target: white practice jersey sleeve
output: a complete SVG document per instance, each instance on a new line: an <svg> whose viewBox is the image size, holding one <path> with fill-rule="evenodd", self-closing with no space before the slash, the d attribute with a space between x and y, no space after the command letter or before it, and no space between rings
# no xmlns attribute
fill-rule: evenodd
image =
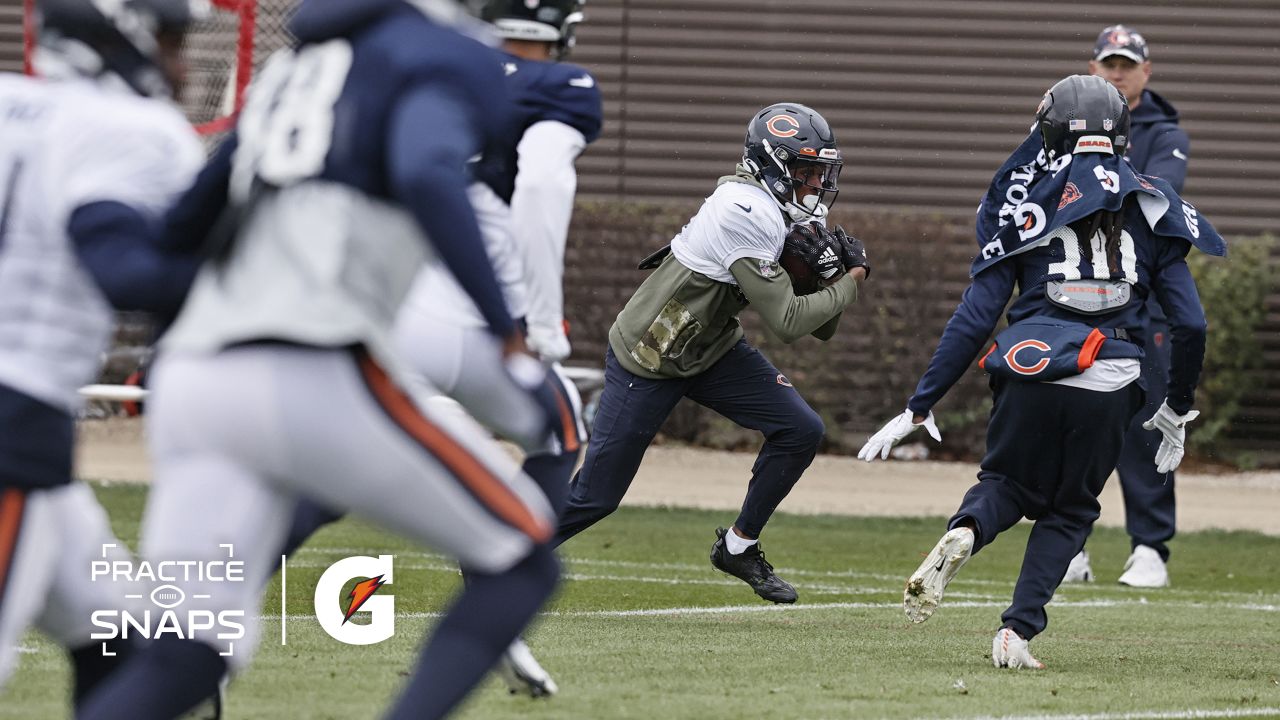
<svg viewBox="0 0 1280 720"><path fill-rule="evenodd" d="M474 209L488 256L492 264L512 318L526 317L528 310L528 297L523 256L511 232L511 209L488 185L476 181L468 189L468 196ZM401 311L405 328L412 328L411 317L420 315L461 327L488 327L487 323L472 300L443 262L436 258L421 268Z"/></svg>
<svg viewBox="0 0 1280 720"><path fill-rule="evenodd" d="M525 132L518 146L518 167L511 207L513 234L523 253L529 296L529 326L561 327L563 321L563 280L565 247L576 189L576 171L574 163L587 144L581 132L561 122L548 120L533 124Z"/></svg>
<svg viewBox="0 0 1280 720"><path fill-rule="evenodd" d="M0 240L0 383L73 413L81 404L77 388L95 378L113 326L110 306L83 266L67 230L71 214L79 207L101 201L115 201L157 216L191 183L205 156L195 132L175 107L166 103L104 90L86 82L41 82L14 74L0 76L0 185L5 219Z"/></svg>
<svg viewBox="0 0 1280 720"><path fill-rule="evenodd" d="M739 182L724 182L706 200L698 212L672 241L672 252L681 264L716 281L737 285L729 269L732 264L743 257L775 262L780 255L787 230L787 225L776 204L763 188Z"/></svg>

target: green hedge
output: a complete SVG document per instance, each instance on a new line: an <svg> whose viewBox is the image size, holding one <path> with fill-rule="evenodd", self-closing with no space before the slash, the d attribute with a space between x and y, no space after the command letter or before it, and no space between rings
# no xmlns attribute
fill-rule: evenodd
<svg viewBox="0 0 1280 720"><path fill-rule="evenodd" d="M787 375L827 423L826 452L854 453L881 422L901 411L928 363L942 330L968 284L968 267L976 248L970 223L942 217L845 211L832 218L865 240L874 269L857 302L844 315L838 335L826 344L807 337L789 346L772 337L749 309L741 315L748 337ZM1261 357L1259 338L1266 299L1273 291L1267 262L1272 240L1256 238L1233 241L1227 262L1194 252L1191 261L1210 323L1208 353L1196 406L1204 414L1191 428L1192 457L1249 463L1250 457L1230 450L1230 432L1242 404L1258 386ZM578 206L567 252L566 311L573 327L574 362L599 365L605 349L608 327L646 273L635 270L636 261L672 238L697 207L627 203L583 203ZM927 441L934 458L981 458L990 403L985 374L974 366L934 410L945 437L942 447ZM731 449L755 449L761 437L691 403L682 403L662 430L665 436L704 446Z"/></svg>
<svg viewBox="0 0 1280 720"><path fill-rule="evenodd" d="M1190 426L1189 443L1195 457L1248 465L1254 464L1251 455L1234 450L1228 436L1248 392L1257 386L1257 373L1261 370L1263 357L1260 330L1265 319L1267 298L1275 289L1271 259L1276 240L1270 236L1234 240L1230 244L1228 258L1224 260L1193 251L1189 261L1206 314L1209 328L1204 368L1197 394L1196 407L1203 415Z"/></svg>

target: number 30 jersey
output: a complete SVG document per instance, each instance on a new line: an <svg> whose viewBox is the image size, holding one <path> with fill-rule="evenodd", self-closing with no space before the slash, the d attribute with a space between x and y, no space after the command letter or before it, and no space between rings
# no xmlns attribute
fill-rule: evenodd
<svg viewBox="0 0 1280 720"><path fill-rule="evenodd" d="M232 343L271 339L328 347L363 344L383 363L393 365L389 334L396 313L418 269L434 249L471 294L495 333L504 334L513 327L482 245L466 191L465 164L506 123L507 107L495 51L424 10L397 0L370 0L357 4L304 3L292 25L301 47L275 55L256 81L237 125L234 152L220 152L206 172L225 174L230 215L237 219L230 247L203 269L178 321L163 343L167 349L212 353Z"/></svg>

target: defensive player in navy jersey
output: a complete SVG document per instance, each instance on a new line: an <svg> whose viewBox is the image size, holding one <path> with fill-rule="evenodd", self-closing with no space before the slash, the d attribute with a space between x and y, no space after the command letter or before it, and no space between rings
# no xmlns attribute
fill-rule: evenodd
<svg viewBox="0 0 1280 720"><path fill-rule="evenodd" d="M549 368L549 385L554 388L561 414L556 436L549 441L512 409L513 392L500 366L498 350L484 331L482 318L451 276L430 265L420 275L397 320L396 341L409 364L439 390L458 400L474 417L500 434L521 442L530 453L523 468L543 485L560 491L552 500L559 507L581 445L580 399L573 385L562 375L559 363L570 354L563 314L564 253L576 189L575 161L587 144L599 137L602 121L602 99L593 77L581 68L559 61L572 45L575 25L582 19L581 0L546 0L534 4L518 0L495 0L484 11L504 41L499 59L515 112L511 132L489 147L473 168L476 180L470 191L491 258L498 269L510 312L527 325L527 343Z"/></svg>
<svg viewBox="0 0 1280 720"><path fill-rule="evenodd" d="M1045 607L1099 514L1098 495L1117 462L1129 421L1143 405L1143 389L1138 381L1146 338L1148 296L1157 297L1169 319L1172 338L1169 392L1144 426L1163 434L1155 462L1161 472L1172 471L1182 459L1185 424L1199 414L1191 408L1205 350L1206 321L1185 257L1193 246L1212 255L1225 255L1225 245L1215 230L1163 180L1138 174L1123 156L1130 129L1129 109L1122 94L1100 77L1076 75L1051 87L1038 108L1034 130L999 171L979 210L977 233L980 250L972 269L973 278L906 410L869 439L858 455L866 461L886 457L891 447L922 424L932 424L932 408L979 354L1016 287L1019 291L1008 311L1008 325L978 364L990 373L994 402L978 483L969 490L943 536L908 581L903 605L910 620L923 623L935 610L946 586L969 557L1024 517L1035 520L1013 598L993 642L991 659L997 667L1044 667L1029 653L1029 642L1047 626Z"/></svg>
<svg viewBox="0 0 1280 720"><path fill-rule="evenodd" d="M86 485L72 480L75 418L84 404L77 388L96 377L111 336L113 308L173 313L196 272L196 259L159 251L152 242L166 208L190 184L204 158L197 135L173 102L184 79L179 50L193 13L185 0L132 0L107 8L90 0L40 0L41 25L35 63L40 79L0 73L0 686L9 677L24 630L35 624L72 654L75 705L133 649L124 638L94 639L93 613L137 609L127 596L134 594L124 583L90 573L93 561L129 562L125 546L113 537L107 517Z"/></svg>
<svg viewBox="0 0 1280 720"><path fill-rule="evenodd" d="M591 73L564 60L573 46L576 26L583 18L583 0L496 0L488 4L484 15L503 39L500 60L514 108L513 130L488 149L474 168L476 181L469 192L513 316L525 320L529 348L548 366L548 387L554 391L559 414L553 437L534 437L534 443L522 442L528 453L522 469L547 490L557 512L562 506L584 437L580 396L559 365L570 354L563 309L563 281L565 248L577 185L575 161L588 144L599 136L602 124L602 95ZM499 434L518 441L530 437L529 419L534 415L517 407L520 393L511 387L498 361L499 355L472 304L449 275L429 266L419 277L397 320L396 341L408 364L436 388L459 401L470 414ZM498 669L512 692L540 696L554 694L558 686L519 639L505 652Z"/></svg>
<svg viewBox="0 0 1280 720"><path fill-rule="evenodd" d="M360 515L452 555L471 570L470 580L440 621L390 718L438 718L446 715L487 672L553 590L560 568L548 544L555 516L546 494L475 423L421 401L392 347L395 313L424 261L448 265L501 345L505 367L520 388L540 386L545 372L525 346L501 295L467 196L467 161L505 130L508 105L492 50L477 40L488 28L464 12L464 4L439 0L368 0L353 4L313 0L302 3L290 26L300 45L274 55L257 79L232 138L214 157L183 201L189 218L205 218L213 232L172 238L174 246L212 244L218 249L203 267L153 366L149 435L155 478L142 526L142 553L152 563L226 560L229 546L244 570L239 582L207 574L178 580L186 611L241 618L239 635L220 622L156 640L87 699L81 718L173 718L213 692L225 672L245 667L259 639L260 589L273 570L299 496Z"/></svg>

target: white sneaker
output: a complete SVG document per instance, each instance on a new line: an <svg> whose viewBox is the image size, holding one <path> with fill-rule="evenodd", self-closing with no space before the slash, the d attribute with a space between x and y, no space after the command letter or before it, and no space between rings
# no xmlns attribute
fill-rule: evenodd
<svg viewBox="0 0 1280 720"><path fill-rule="evenodd" d="M1001 628L993 640L991 657L994 665L999 668L1013 668L1044 669L1045 665L1032 656L1029 651L1029 642L1021 637L1012 628Z"/></svg>
<svg viewBox="0 0 1280 720"><path fill-rule="evenodd" d="M1151 588L1161 588L1169 585L1169 579L1166 565L1156 550L1143 544L1135 547L1125 565L1125 572L1118 578L1118 583L1132 587Z"/></svg>
<svg viewBox="0 0 1280 720"><path fill-rule="evenodd" d="M520 694L532 697L546 697L556 694L558 687L547 671L539 664L524 641L518 637L504 653L499 662L497 671L506 683L511 694Z"/></svg>
<svg viewBox="0 0 1280 720"><path fill-rule="evenodd" d="M975 534L968 528L956 528L945 533L908 580L904 594L904 610L911 622L920 623L928 619L937 608L947 584L952 580L971 555Z"/></svg>
<svg viewBox="0 0 1280 720"><path fill-rule="evenodd" d="M1085 550L1081 550L1077 555L1072 558L1062 582L1066 583L1093 582L1093 573L1090 564L1088 555Z"/></svg>

